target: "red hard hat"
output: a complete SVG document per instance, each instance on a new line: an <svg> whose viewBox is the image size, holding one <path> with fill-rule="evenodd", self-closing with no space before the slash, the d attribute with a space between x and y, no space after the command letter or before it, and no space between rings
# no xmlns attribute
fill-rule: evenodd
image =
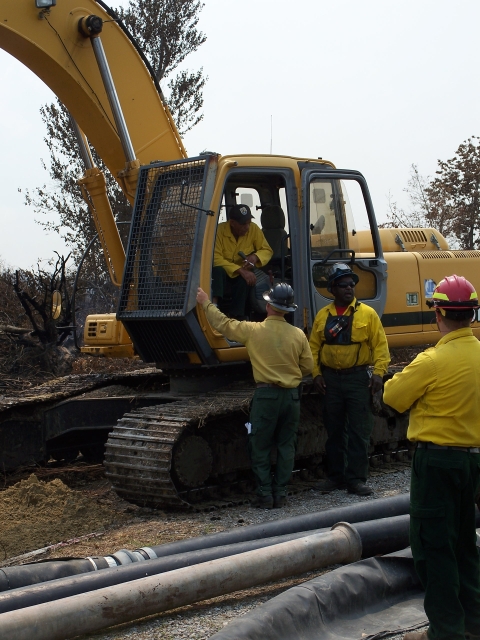
<svg viewBox="0 0 480 640"><path fill-rule="evenodd" d="M456 310L479 308L478 297L474 287L471 283L462 276L452 275L441 280L436 287L431 300L429 306L434 306L440 308Z"/></svg>

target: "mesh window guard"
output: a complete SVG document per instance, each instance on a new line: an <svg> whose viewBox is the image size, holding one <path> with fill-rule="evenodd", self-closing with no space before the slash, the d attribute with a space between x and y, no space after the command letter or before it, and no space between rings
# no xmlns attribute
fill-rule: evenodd
<svg viewBox="0 0 480 640"><path fill-rule="evenodd" d="M202 208L209 156L179 162L156 164L141 169L138 185L118 314L118 318L173 318L185 315L191 271L200 218L204 213L193 207Z"/></svg>

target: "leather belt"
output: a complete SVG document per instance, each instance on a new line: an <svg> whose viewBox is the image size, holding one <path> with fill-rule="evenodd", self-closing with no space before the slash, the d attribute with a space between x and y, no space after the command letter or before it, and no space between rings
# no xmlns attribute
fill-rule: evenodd
<svg viewBox="0 0 480 640"><path fill-rule="evenodd" d="M284 388L280 385L275 383L267 383L259 382L261 383L256 383L256 387L259 388Z"/></svg>
<svg viewBox="0 0 480 640"><path fill-rule="evenodd" d="M337 375L344 375L352 373L359 371L364 371L368 369L368 365L361 365L343 369L337 369L322 365L321 367L322 371L328 371L332 372Z"/></svg>
<svg viewBox="0 0 480 640"><path fill-rule="evenodd" d="M421 441L422 442L417 442L417 448L424 449L447 450L461 451L469 453L480 453L480 448L476 447L447 446L444 446L429 442L425 442Z"/></svg>

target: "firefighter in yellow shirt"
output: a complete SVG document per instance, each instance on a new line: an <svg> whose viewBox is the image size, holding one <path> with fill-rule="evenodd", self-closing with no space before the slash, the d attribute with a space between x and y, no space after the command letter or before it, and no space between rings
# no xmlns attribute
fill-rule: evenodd
<svg viewBox="0 0 480 640"><path fill-rule="evenodd" d="M265 266L272 257L273 252L265 238L263 232L255 223L251 222L253 216L248 205L240 204L230 208L228 221L218 225L214 253L214 265L212 271L212 299L215 304L222 299L226 291L230 289L232 300L228 315L241 320L245 319L245 308L250 287L254 287L256 283L256 277L252 269ZM246 257L242 258L239 252L243 253Z"/></svg>
<svg viewBox="0 0 480 640"><path fill-rule="evenodd" d="M430 623L428 631L406 633L404 640L447 640L480 639L480 564L476 540L475 517L475 495L480 479L480 345L470 326L478 306L478 297L472 284L462 277L451 275L439 282L429 303L435 310L435 318L441 337L436 345L420 354L404 370L385 383L384 402L400 412L410 409L407 438L417 444L412 464L410 500L410 542L416 570L425 590L424 608Z"/></svg>
<svg viewBox="0 0 480 640"><path fill-rule="evenodd" d="M286 283L278 283L262 296L266 301L267 318L262 322L241 322L228 318L210 302L206 293L199 287L196 301L201 304L211 325L229 339L238 341L245 345L251 361L256 388L250 411L250 428L248 448L257 485L256 496L252 503L255 508L282 508L286 503L286 488L294 466L295 450L300 413L300 385L303 377L312 373L313 361L309 345L304 332L288 323L284 318L287 313L295 311L294 294L292 287ZM270 456L273 445L278 450L275 472L272 483Z"/></svg>
<svg viewBox="0 0 480 640"><path fill-rule="evenodd" d="M325 396L323 418L328 437L326 445L328 478L317 483L317 490L327 492L346 487L349 492L364 496L372 494L372 489L366 483L368 472L368 452L373 423L373 417L370 406L371 396L382 388L383 376L387 371L390 359L386 336L379 317L374 309L356 300L354 290L359 278L345 263L336 263L332 267L326 287L334 296L334 301L319 311L315 319L310 339L310 345L314 361L314 384L318 391ZM373 374L370 373L369 365L373 365Z"/></svg>

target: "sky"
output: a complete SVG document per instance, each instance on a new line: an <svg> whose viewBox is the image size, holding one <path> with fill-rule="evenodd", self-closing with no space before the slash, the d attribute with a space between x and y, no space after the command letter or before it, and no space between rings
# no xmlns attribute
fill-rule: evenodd
<svg viewBox="0 0 480 640"><path fill-rule="evenodd" d="M270 153L270 143L274 154L330 159L338 168L359 170L367 178L378 221L385 219L389 198L408 209L408 197L404 192L412 163L417 164L422 175L434 175L438 160L452 158L461 141L480 133L480 84L478 80L480 4L477 0L374 0L330 2L309 0L205 0L198 27L207 35L207 42L186 60L186 68L203 67L208 79L204 94L204 120L183 138L190 156L206 149L224 154L247 153ZM48 234L36 224L33 209L24 205L24 191L50 182L40 162L47 154L39 108L54 98L48 88L22 65L0 49L0 82L4 90L0 104L0 131L3 161L0 172L0 260L11 266L28 267L65 249L57 233ZM112 8L127 3L111 0Z"/></svg>

